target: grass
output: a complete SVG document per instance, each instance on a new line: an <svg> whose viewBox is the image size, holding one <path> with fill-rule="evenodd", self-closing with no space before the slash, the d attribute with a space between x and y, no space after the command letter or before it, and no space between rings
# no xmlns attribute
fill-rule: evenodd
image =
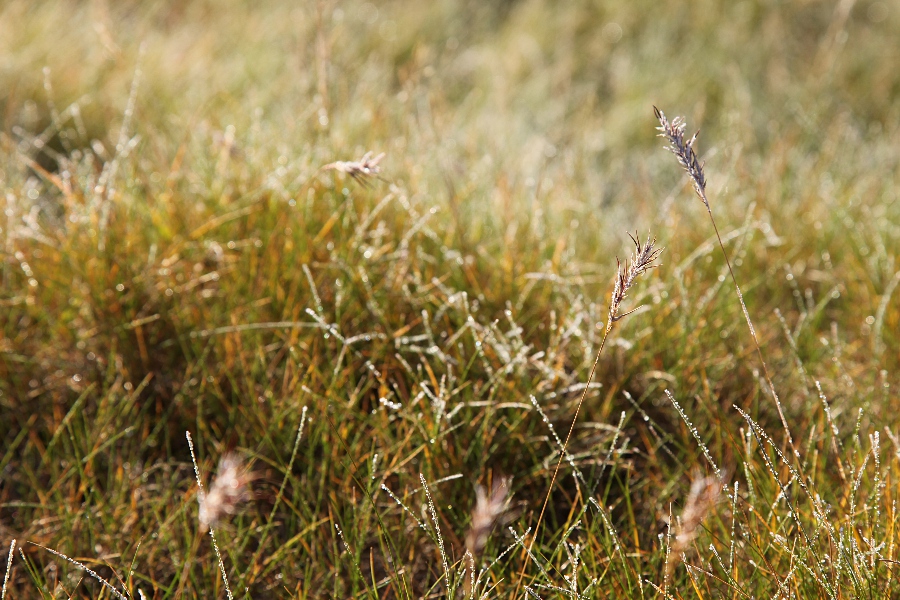
<svg viewBox="0 0 900 600"><path fill-rule="evenodd" d="M0 544L9 554L3 597L226 597L373 597L876 598L897 596L899 442L896 421L900 334L900 80L895 67L900 16L890 3L649 3L453 2L313 3L28 2L13 0L0 6ZM694 145L720 240L682 169L657 136L654 105L704 131ZM634 230L657 238L662 264L634 283L614 329L608 324L618 256L628 256ZM218 513L201 497L221 558L200 520L201 496L186 433L190 432L202 486L227 502ZM222 460L247 467L230 495Z"/></svg>

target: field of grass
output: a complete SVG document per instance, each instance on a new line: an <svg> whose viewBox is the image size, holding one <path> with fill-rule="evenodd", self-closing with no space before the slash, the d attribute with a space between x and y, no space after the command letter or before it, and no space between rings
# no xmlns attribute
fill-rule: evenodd
<svg viewBox="0 0 900 600"><path fill-rule="evenodd" d="M651 1L451 0L365 2L6 0L0 4L0 565L5 598L872 598L900 597L900 72L900 6L894 1ZM684 117L705 175L710 214L659 133L653 107ZM635 250L628 232L663 249L656 266L637 277L610 324L616 269Z"/></svg>

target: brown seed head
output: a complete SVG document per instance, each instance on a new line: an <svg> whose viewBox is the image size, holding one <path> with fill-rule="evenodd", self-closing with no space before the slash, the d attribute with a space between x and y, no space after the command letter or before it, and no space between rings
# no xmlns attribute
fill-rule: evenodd
<svg viewBox="0 0 900 600"><path fill-rule="evenodd" d="M648 239L644 244L640 240L636 232L634 236L629 234L635 246L635 250L626 269L617 259L617 274L611 299L609 315L611 324L625 317L636 309L620 315L619 310L622 302L626 297L627 292L638 276L657 266L653 264L662 252L662 248L655 248L656 238Z"/></svg>

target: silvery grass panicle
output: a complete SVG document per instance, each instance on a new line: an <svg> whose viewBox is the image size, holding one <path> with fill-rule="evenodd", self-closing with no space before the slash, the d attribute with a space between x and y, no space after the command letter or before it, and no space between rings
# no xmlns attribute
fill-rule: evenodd
<svg viewBox="0 0 900 600"><path fill-rule="evenodd" d="M683 560L691 544L699 535L703 521L713 512L720 498L723 485L722 480L717 477L701 476L696 471L692 477L691 488L684 508L678 522L674 545L671 550L675 553L675 562L671 563L667 561L666 568L667 575L671 575L678 562Z"/></svg>
<svg viewBox="0 0 900 600"><path fill-rule="evenodd" d="M503 478L495 481L489 494L483 486L478 486L476 490L476 503L472 513L472 522L466 538L466 549L475 557L481 554L487 542L490 533L494 526L508 510L510 501L509 492L509 479Z"/></svg>
<svg viewBox="0 0 900 600"><path fill-rule="evenodd" d="M664 138L670 143L666 148L675 155L678 161L690 177L696 192L709 211L710 209L706 194L706 181L703 169L703 165L699 160L693 146L699 135L699 129L688 141L684 140L686 125L685 119L679 115L670 122L663 112L654 106L654 112L661 125L656 129L660 132L659 136Z"/></svg>
<svg viewBox="0 0 900 600"><path fill-rule="evenodd" d="M472 518L471 524L465 539L465 567L466 571L464 579L463 597L472 598L480 575L476 576L476 560L483 552L492 531L497 524L507 521L509 517L508 512L511 498L509 492L511 480L507 478L499 478L494 480L490 493L480 484L476 489L476 502L471 514Z"/></svg>
<svg viewBox="0 0 900 600"><path fill-rule="evenodd" d="M230 453L222 456L216 478L212 481L208 494L204 489L199 466L190 432L185 432L198 485L199 515L201 531L208 531L212 541L228 600L234 600L224 563L215 534L215 526L225 515L235 514L239 505L250 497L246 485L255 477L239 456Z"/></svg>

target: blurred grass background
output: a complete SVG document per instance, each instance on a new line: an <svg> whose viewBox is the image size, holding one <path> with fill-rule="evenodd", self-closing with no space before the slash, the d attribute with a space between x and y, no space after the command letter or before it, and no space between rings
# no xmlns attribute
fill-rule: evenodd
<svg viewBox="0 0 900 600"><path fill-rule="evenodd" d="M153 598L224 596L212 547L196 526L196 489L183 432L192 431L206 474L226 450L237 449L261 472L253 501L220 535L233 588L252 597L423 597L448 593L433 528L425 532L379 487L384 483L423 520L420 473L432 487L450 562L461 560L476 486L513 474L514 528L520 535L535 522L559 450L529 399L533 395L561 436L566 431L600 338L616 262L629 252L626 231L651 232L665 248L661 266L629 301L646 307L619 324L569 448L611 516L617 536L596 516L569 530L587 502L571 476L563 474L536 549L550 576L531 565L524 582L562 585L573 564L561 539L580 544L580 589L596 579L586 595L653 596L663 584L666 519L682 505L702 452L662 390L672 390L720 465L770 503L772 514L748 522L729 579L677 570L668 593L819 596L822 584L767 535L791 536L793 526L761 459L752 463L736 404L774 433L781 423L759 380L755 354L704 211L654 131L653 104L703 130L698 146L706 163L709 193L795 436L811 457L803 465L835 512L856 507L853 488L833 467L835 438L872 482L873 505L890 508L894 483L866 471L867 435L896 425L900 313L900 201L900 71L900 9L896 2L558 2L501 0L490 2L8 2L0 6L0 253L0 542L18 539L10 597L97 597L101 586L25 540L56 549ZM890 592L893 554L866 575L834 574L833 598ZM365 186L320 166L385 151L382 177ZM511 597L524 560L520 547L490 570L491 597ZM733 510L726 508L698 546L728 542ZM303 406L310 416L292 472L286 472ZM893 508L868 524L895 545ZM813 381L820 380L842 434L834 438ZM487 546L491 558L515 540L500 527Z"/></svg>

